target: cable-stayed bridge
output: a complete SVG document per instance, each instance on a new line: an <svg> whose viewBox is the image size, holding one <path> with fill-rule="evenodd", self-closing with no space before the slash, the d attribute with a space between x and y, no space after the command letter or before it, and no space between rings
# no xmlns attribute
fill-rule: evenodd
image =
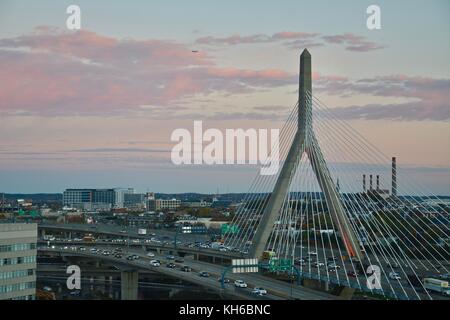
<svg viewBox="0 0 450 320"><path fill-rule="evenodd" d="M156 255L175 254L189 258L189 263L198 268L209 271L216 276L222 273L222 280L233 259L259 258L261 267L267 268L263 274L234 274L236 278L247 279L250 284L281 292L277 297L285 297L287 292L294 288L294 294L286 297L306 299L348 299L357 290L373 294L378 298L409 299L438 299L448 290L443 284L449 280L450 258L450 202L432 194L420 179L414 178L414 169L397 166L396 159L385 155L341 118L340 114L312 94L312 72L310 55L305 49L300 59L299 98L281 130L278 146L281 168L276 175L258 175L254 180L244 200L237 210L225 239L224 246L218 249L177 245L176 234L172 245L149 243L147 237L104 227L94 228L84 225L39 225L42 234L46 231L66 233L67 242L60 245L71 245L71 233L89 233L129 239L119 244L142 255L141 263L146 263L146 252L153 251ZM109 247L119 245L98 241L94 243L81 243L73 250L62 247L39 247L40 252L57 252L66 257L85 256L91 259L107 259L133 266L133 262L81 251L80 245ZM169 273L175 277L186 278L186 274L179 269L151 268L160 272ZM301 285L295 287L291 275L301 280ZM209 285L219 289L219 284L215 278ZM198 283L198 275L191 280Z"/></svg>
<svg viewBox="0 0 450 320"><path fill-rule="evenodd" d="M431 298L441 287L443 295L446 291L444 279L449 280L450 258L450 224L449 205L422 186L421 180L415 180L411 169L397 170L396 160L385 155L341 118L339 114L312 94L312 79L311 56L305 49L300 58L299 97L281 131L278 145L282 167L277 174L270 176L258 175L232 221L237 231L226 236L225 245L245 253L250 257L265 258L271 262L282 261L295 267L301 276L325 284L331 283L392 298L403 299L418 299ZM390 190L382 189L381 184L391 186ZM370 177L370 186L366 184L366 176ZM372 183L376 175L376 188ZM385 179L392 176L391 181Z"/></svg>

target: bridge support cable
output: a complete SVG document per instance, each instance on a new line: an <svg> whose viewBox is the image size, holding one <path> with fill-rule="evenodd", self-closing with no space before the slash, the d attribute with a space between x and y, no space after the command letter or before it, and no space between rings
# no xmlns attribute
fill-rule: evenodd
<svg viewBox="0 0 450 320"><path fill-rule="evenodd" d="M354 208L355 203L359 208L359 212L367 212L372 211L368 208L360 208L362 203L364 206L364 201L367 201L367 199L363 199L361 193L349 193L344 195L345 197L350 198L350 201L343 200L344 204L349 204L353 206L352 210L355 217L359 220L359 215L357 214L358 208ZM410 246L412 245L414 248L414 244L411 242L410 237L414 238L414 234L409 234L405 239L409 242L409 246L405 244L401 238L400 241L404 246L411 254L415 259L419 259L412 250ZM368 198L370 207L374 208L376 213L382 210L380 206L377 202L371 201L371 198ZM379 223L380 229L385 229L391 236L395 234L395 232L387 223L385 227ZM344 151L348 154L347 145L343 146L336 144L339 150L329 150L334 152L332 154L338 154L338 151ZM404 237L404 233L399 229L394 222L393 227L396 228ZM343 161L342 159L336 159L337 163ZM426 267L421 260L417 260L423 265L421 266ZM365 214L362 219L367 219ZM411 262L414 267L417 267L413 262ZM354 180L351 176L349 180ZM387 219L391 221L389 216ZM369 236L366 231L366 236Z"/></svg>
<svg viewBox="0 0 450 320"><path fill-rule="evenodd" d="M386 248L382 245L378 241L378 239L374 239L379 243L377 244L380 245L382 258L386 261L387 259L388 254ZM382 272L387 280L388 284L394 292L391 282L389 279L388 275L385 270L381 268ZM352 221L352 226L355 232L357 232L358 227L357 229L356 223L358 223L354 221L354 217L350 217L350 221ZM370 266L373 263L370 261L370 257L371 256L367 255L368 249L369 248L364 248L364 252L366 253L365 257L368 261ZM357 270L352 260L350 260L352 269L356 272ZM380 260L377 254L376 255L376 259L379 263L377 265L381 266L382 265ZM366 278L367 281L367 275L365 275L365 267L366 266L362 265L363 269L363 274ZM345 182L345 178L340 180ZM371 245L372 241L369 241L369 245ZM322 166L325 163L321 163ZM345 266L345 263L342 264ZM340 177L342 178L342 174ZM344 187L346 186L344 183ZM359 261L360 263L363 261ZM327 164L330 165L330 163ZM347 212L349 212L348 209Z"/></svg>
<svg viewBox="0 0 450 320"><path fill-rule="evenodd" d="M232 222L233 225L239 226L239 229L237 233L229 235L225 235L226 242L232 247L235 247L242 251L244 242L241 240L249 237L253 234L251 231L255 223L252 218L254 218L254 213L261 209L264 205L269 192L273 186L276 176L276 175L269 176L257 175L253 182L251 187L238 210ZM297 112L296 114L297 103L293 108L282 129L280 135L280 141L274 143L270 151L270 155L276 146L280 149L280 159L285 158L286 151L292 141L293 132L296 128ZM278 147L276 143L279 143Z"/></svg>
<svg viewBox="0 0 450 320"><path fill-rule="evenodd" d="M300 60L299 101L290 114L282 130L279 143L282 168L275 176L257 176L232 221L239 228L237 233L226 235L225 244L250 257L259 257L264 250L276 252L274 257L281 261L291 260L291 264L298 264L301 276L400 299L432 299L431 295L424 289L423 278L449 272L450 247L450 206L414 180L413 169L390 166L390 159L354 129L333 109L328 107L311 93L311 57L305 49ZM381 284L379 288L367 288L371 275L368 266L379 268ZM376 188L360 188L360 177L376 174L377 180ZM380 187L392 175L392 193Z"/></svg>
<svg viewBox="0 0 450 320"><path fill-rule="evenodd" d="M358 143L367 149L363 151L369 152L371 157L373 157L372 162L375 160L378 162L372 164L380 165L381 167L385 168L389 162L389 158L370 142L346 122L340 119L339 114L335 113L316 97L313 96L314 104L321 110L328 114L328 119L332 118L337 125L337 127L348 135L350 134L354 142ZM419 197L423 200L438 201L442 199L429 190L424 190L418 187L421 185L418 181L413 181L406 175L402 177L402 182L403 188L413 196ZM403 197L399 200L410 205L416 205L421 208L436 214L442 214L442 219L447 223L442 225L444 232L450 232L450 215L448 209L443 208L439 211L433 207L426 207L423 203L423 201L419 201L413 197ZM396 174L400 173L396 167L392 172ZM438 225L434 225L439 229L441 229Z"/></svg>
<svg viewBox="0 0 450 320"><path fill-rule="evenodd" d="M388 211L392 211L397 214L390 214L385 216L386 219L392 222L394 218L397 222L392 225L404 235L398 227L405 224L409 227L406 230L411 237L405 237L406 240L410 241L419 237L421 238L421 243L427 243L432 249L425 247L417 252L426 251L438 264L448 272L442 262L442 260L436 259L434 255L429 251L432 250L445 261L448 261L449 255L445 256L434 247L438 243L435 238L438 237L448 237L450 233L442 229L425 214L424 220L430 224L433 228L429 229L428 232L424 229L424 226L414 219L408 219L401 207L406 206L426 209L421 202L414 198L406 197L400 198L396 196L395 203L397 205L388 210L384 209L385 213ZM359 157L352 165L360 165L377 158L375 152L367 152L367 147L366 149L359 147L354 153ZM383 171L383 166L385 172L389 171L386 162L384 164L379 162L375 164L378 170ZM344 125L337 126L332 123L332 121L329 121L328 126L339 132ZM408 186L412 183L407 183L408 177L406 177L402 180L405 181L405 189L408 190ZM447 222L448 212L443 211L443 220ZM407 191L410 195L415 195L414 191ZM434 208L433 210L435 214L440 214ZM431 267L435 269L434 264L430 264ZM354 141L357 139L347 139L347 140Z"/></svg>

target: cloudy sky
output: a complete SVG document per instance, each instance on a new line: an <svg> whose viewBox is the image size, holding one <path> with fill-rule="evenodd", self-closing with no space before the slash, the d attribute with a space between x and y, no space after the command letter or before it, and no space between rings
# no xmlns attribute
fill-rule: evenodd
<svg viewBox="0 0 450 320"><path fill-rule="evenodd" d="M177 167L170 162L171 132L178 128L193 129L193 120L202 120L206 128L280 128L296 101L300 51L307 47L313 56L313 92L318 97L385 154L397 156L399 164L416 175L433 193L450 194L450 40L450 5L449 1L244 1L80 1L0 1L0 192L61 192L67 187L134 187L141 191L172 192L246 192L257 168L237 166L207 166ZM66 28L66 7L75 3L81 7L81 31L71 31ZM381 7L381 30L368 30L366 26L366 7L375 3Z"/></svg>

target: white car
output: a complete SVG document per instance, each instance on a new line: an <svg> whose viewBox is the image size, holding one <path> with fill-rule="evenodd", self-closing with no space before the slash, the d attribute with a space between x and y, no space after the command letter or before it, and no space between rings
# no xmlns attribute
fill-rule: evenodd
<svg viewBox="0 0 450 320"><path fill-rule="evenodd" d="M401 278L398 273L394 272L390 272L389 274L389 278L395 280L401 280Z"/></svg>
<svg viewBox="0 0 450 320"><path fill-rule="evenodd" d="M160 262L157 260L151 260L150 263L150 265L154 267L158 267L160 266Z"/></svg>
<svg viewBox="0 0 450 320"><path fill-rule="evenodd" d="M315 251L311 251L307 253L310 255L317 255L317 252Z"/></svg>
<svg viewBox="0 0 450 320"><path fill-rule="evenodd" d="M259 287L255 287L252 291L253 294L260 295L260 296L265 295L267 294L267 290L263 288Z"/></svg>
<svg viewBox="0 0 450 320"><path fill-rule="evenodd" d="M151 257L155 257L155 254L151 252L150 252L146 254L148 255L146 256Z"/></svg>
<svg viewBox="0 0 450 320"><path fill-rule="evenodd" d="M242 280L235 280L234 285L236 286L234 287L243 288L247 288L247 284Z"/></svg>

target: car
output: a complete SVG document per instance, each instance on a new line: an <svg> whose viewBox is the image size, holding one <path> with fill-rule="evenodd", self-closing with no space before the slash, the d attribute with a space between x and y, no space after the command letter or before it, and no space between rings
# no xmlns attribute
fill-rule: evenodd
<svg viewBox="0 0 450 320"><path fill-rule="evenodd" d="M313 266L319 268L319 267L323 267L325 264L321 262L317 261L318 262L313 263Z"/></svg>
<svg viewBox="0 0 450 320"><path fill-rule="evenodd" d="M171 255L169 255L165 257L167 258L165 259L171 260L175 260L175 256Z"/></svg>
<svg viewBox="0 0 450 320"><path fill-rule="evenodd" d="M63 248L64 250L68 250L69 249L68 246L64 246Z"/></svg>
<svg viewBox="0 0 450 320"><path fill-rule="evenodd" d="M311 251L307 253L310 255L315 255L316 257L317 253L316 251Z"/></svg>
<svg viewBox="0 0 450 320"><path fill-rule="evenodd" d="M176 266L174 263L169 263L165 266L168 268L174 269Z"/></svg>
<svg viewBox="0 0 450 320"><path fill-rule="evenodd" d="M356 277L359 275L354 271L348 271L347 274L349 277Z"/></svg>
<svg viewBox="0 0 450 320"><path fill-rule="evenodd" d="M121 230L120 233L127 233L127 231L125 230Z"/></svg>
<svg viewBox="0 0 450 320"><path fill-rule="evenodd" d="M110 252L108 251L103 251L103 255L105 256L109 256L110 254Z"/></svg>
<svg viewBox="0 0 450 320"><path fill-rule="evenodd" d="M447 274L443 274L439 275L439 278L443 280L450 280L450 275L448 272Z"/></svg>
<svg viewBox="0 0 450 320"><path fill-rule="evenodd" d="M389 278L393 280L401 280L401 278L398 273L394 272L390 272L389 274Z"/></svg>
<svg viewBox="0 0 450 320"><path fill-rule="evenodd" d="M73 296L80 296L81 292L80 290L73 290L75 291L71 291L69 294Z"/></svg>
<svg viewBox="0 0 450 320"><path fill-rule="evenodd" d="M230 283L230 279L226 278L224 278L223 281L225 283ZM220 282L222 282L222 277L219 277L218 280Z"/></svg>
<svg viewBox="0 0 450 320"><path fill-rule="evenodd" d="M155 257L155 254L151 252L148 252L147 255L147 257Z"/></svg>
<svg viewBox="0 0 450 320"><path fill-rule="evenodd" d="M305 259L301 259L299 258L294 260L294 265L305 266L306 264Z"/></svg>
<svg viewBox="0 0 450 320"><path fill-rule="evenodd" d="M192 270L192 268L188 266L184 265L186 266L181 267L181 268L180 270L184 272L191 272Z"/></svg>
<svg viewBox="0 0 450 320"><path fill-rule="evenodd" d="M84 247L79 247L79 251L86 251L86 248Z"/></svg>
<svg viewBox="0 0 450 320"><path fill-rule="evenodd" d="M267 290L261 287L255 287L252 291L253 294L260 295L260 296L265 295L267 294Z"/></svg>
<svg viewBox="0 0 450 320"><path fill-rule="evenodd" d="M205 271L201 271L200 273L199 271L199 276L202 277L210 277L210 274L209 273Z"/></svg>
<svg viewBox="0 0 450 320"><path fill-rule="evenodd" d="M133 260L134 260L134 256L133 255L129 255L129 257L128 255L126 259L130 261Z"/></svg>
<svg viewBox="0 0 450 320"><path fill-rule="evenodd" d="M157 260L151 260L150 263L151 266L155 267L159 267L161 265L159 261Z"/></svg>
<svg viewBox="0 0 450 320"><path fill-rule="evenodd" d="M44 286L43 289L43 290L48 292L52 292L52 288L48 286Z"/></svg>
<svg viewBox="0 0 450 320"><path fill-rule="evenodd" d="M234 285L236 286L234 287L241 288L247 288L247 283L245 281L241 280L235 280Z"/></svg>
<svg viewBox="0 0 450 320"><path fill-rule="evenodd" d="M176 258L175 261L175 262L179 263L183 263L184 261L184 259L183 259L179 257L180 258Z"/></svg>
<svg viewBox="0 0 450 320"><path fill-rule="evenodd" d="M91 248L90 251L91 253L95 253L99 250L96 248Z"/></svg>
<svg viewBox="0 0 450 320"><path fill-rule="evenodd" d="M117 252L114 256L114 257L119 259L122 258L122 255L118 253Z"/></svg>
<svg viewBox="0 0 450 320"><path fill-rule="evenodd" d="M328 256L327 261L334 262L338 259L335 257L329 257Z"/></svg>
<svg viewBox="0 0 450 320"><path fill-rule="evenodd" d="M328 263L328 264L327 266L331 269L339 269L342 268L338 265L334 263Z"/></svg>

